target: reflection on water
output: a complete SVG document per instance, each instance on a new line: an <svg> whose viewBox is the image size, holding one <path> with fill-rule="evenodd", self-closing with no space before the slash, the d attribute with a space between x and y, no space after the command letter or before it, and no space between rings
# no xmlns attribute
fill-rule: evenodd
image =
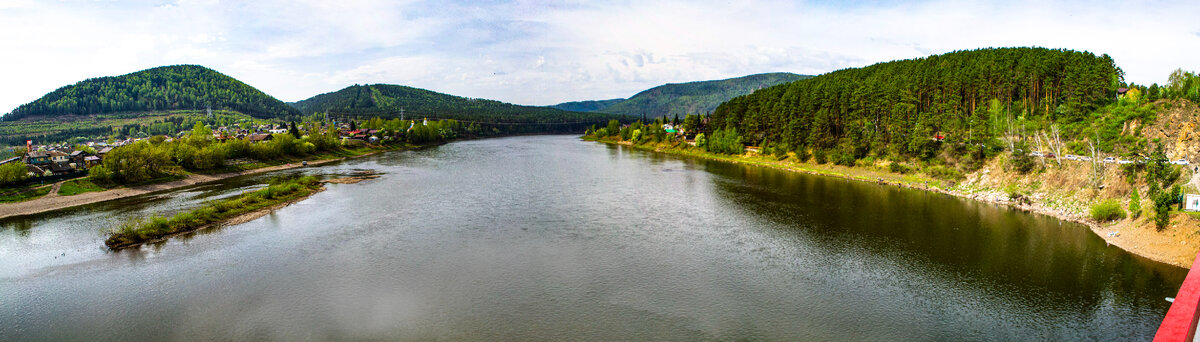
<svg viewBox="0 0 1200 342"><path fill-rule="evenodd" d="M345 176L361 169L379 170L383 177L355 184L330 184L329 190L255 221L117 253L103 251L101 230L123 219L188 210L209 200L248 191L277 174L244 177L215 184L99 204L0 224L0 340L159 339L245 339L662 340L753 339L792 340L1143 340L1151 337L1186 271L1149 261L1108 246L1084 226L937 194L711 161L687 159L586 142L562 135L465 141L417 151L391 153L283 173Z"/></svg>

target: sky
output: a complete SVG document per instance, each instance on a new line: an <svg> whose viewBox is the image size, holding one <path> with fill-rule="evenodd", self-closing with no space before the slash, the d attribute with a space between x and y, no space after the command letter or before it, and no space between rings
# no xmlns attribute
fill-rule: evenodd
<svg viewBox="0 0 1200 342"><path fill-rule="evenodd" d="M933 1L911 2L865 1L484 1L266 0L244 1L192 0L162 1L0 0L0 114L61 87L92 77L113 76L164 65L200 64L234 77L284 101L296 101L356 84L385 83L406 85L460 96L493 99L525 105L549 105L567 101L623 98L660 84L729 78L764 72L821 73L882 62L985 47L1038 46L1108 53L1126 73L1126 80L1142 84L1163 83L1176 67L1200 72L1200 2L1116 1Z"/></svg>

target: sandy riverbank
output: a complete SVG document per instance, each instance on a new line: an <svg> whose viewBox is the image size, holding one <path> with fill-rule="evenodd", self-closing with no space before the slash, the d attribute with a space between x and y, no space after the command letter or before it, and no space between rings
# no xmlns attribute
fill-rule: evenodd
<svg viewBox="0 0 1200 342"><path fill-rule="evenodd" d="M201 174L193 174L183 179L169 182L95 192L84 193L71 196L59 196L54 192L40 198L22 202L0 204L0 219L17 216L30 215L78 206L174 189L216 181L239 176L263 173L302 167L301 163L293 163L283 165L273 166L244 171L209 175ZM314 166L339 161L346 159L346 157L334 159L320 160L308 162L308 166ZM371 155L379 151L362 155Z"/></svg>
<svg viewBox="0 0 1200 342"><path fill-rule="evenodd" d="M1151 260L1190 269L1200 245L1200 219L1181 213L1172 216L1171 226L1161 231L1157 231L1148 217L1120 221L1113 223L1098 223L1087 216L1086 208L1065 208L1035 195L1029 202L1014 201L1001 191L976 191L955 187L939 187L940 181L865 169L857 167L848 167L829 164L819 165L774 160L746 155L736 156L717 155L701 152L649 146L632 145L625 141L619 142L592 140L603 143L625 145L640 149L677 155L774 168L794 172L834 177L934 192L962 198L976 200L1057 218L1061 220L1083 224L1108 243L1131 253Z"/></svg>

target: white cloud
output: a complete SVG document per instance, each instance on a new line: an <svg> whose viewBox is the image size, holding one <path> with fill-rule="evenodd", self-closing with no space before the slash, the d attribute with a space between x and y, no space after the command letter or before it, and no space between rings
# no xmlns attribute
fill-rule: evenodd
<svg viewBox="0 0 1200 342"><path fill-rule="evenodd" d="M526 1L492 4L403 1L276 1L243 2L181 1L166 3L0 1L0 76L0 113L63 85L90 77L121 74L161 65L202 64L238 78L284 100L294 101L356 83L397 83L459 95L538 105L573 100L625 97L658 84L742 76L750 73L784 71L813 74L885 61L980 47L1005 46L1059 47L1110 54L1127 73L1127 79L1138 83L1165 82L1166 74L1178 67L1200 71L1200 26L1190 17L1200 9L1195 3L1107 4L1029 1L981 2L943 1L891 5L813 4L766 1L676 1L585 3Z"/></svg>

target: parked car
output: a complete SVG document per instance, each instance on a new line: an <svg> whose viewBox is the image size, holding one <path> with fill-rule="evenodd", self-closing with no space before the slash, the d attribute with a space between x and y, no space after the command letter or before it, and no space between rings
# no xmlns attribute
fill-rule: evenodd
<svg viewBox="0 0 1200 342"><path fill-rule="evenodd" d="M1038 151L1035 151L1031 153L1030 156L1037 157L1044 157L1044 155L1043 153Z"/></svg>
<svg viewBox="0 0 1200 342"><path fill-rule="evenodd" d="M1044 156L1047 158L1050 158L1053 159L1058 157L1053 153L1048 153Z"/></svg>
<svg viewBox="0 0 1200 342"><path fill-rule="evenodd" d="M1102 162L1107 163L1112 163L1116 162L1116 159L1113 157L1107 157L1103 159Z"/></svg>
<svg viewBox="0 0 1200 342"><path fill-rule="evenodd" d="M1189 162L1185 159L1181 158L1181 159L1173 161L1172 164L1179 165L1189 165Z"/></svg>
<svg viewBox="0 0 1200 342"><path fill-rule="evenodd" d="M1134 161L1128 160L1120 160L1119 159L1118 164L1130 164L1134 163Z"/></svg>
<svg viewBox="0 0 1200 342"><path fill-rule="evenodd" d="M1079 159L1078 156L1070 154L1066 154L1068 155L1065 155L1065 159L1070 160L1077 160Z"/></svg>
<svg viewBox="0 0 1200 342"><path fill-rule="evenodd" d="M1085 156L1079 156L1079 160L1084 161L1091 161L1092 159L1091 157Z"/></svg>

